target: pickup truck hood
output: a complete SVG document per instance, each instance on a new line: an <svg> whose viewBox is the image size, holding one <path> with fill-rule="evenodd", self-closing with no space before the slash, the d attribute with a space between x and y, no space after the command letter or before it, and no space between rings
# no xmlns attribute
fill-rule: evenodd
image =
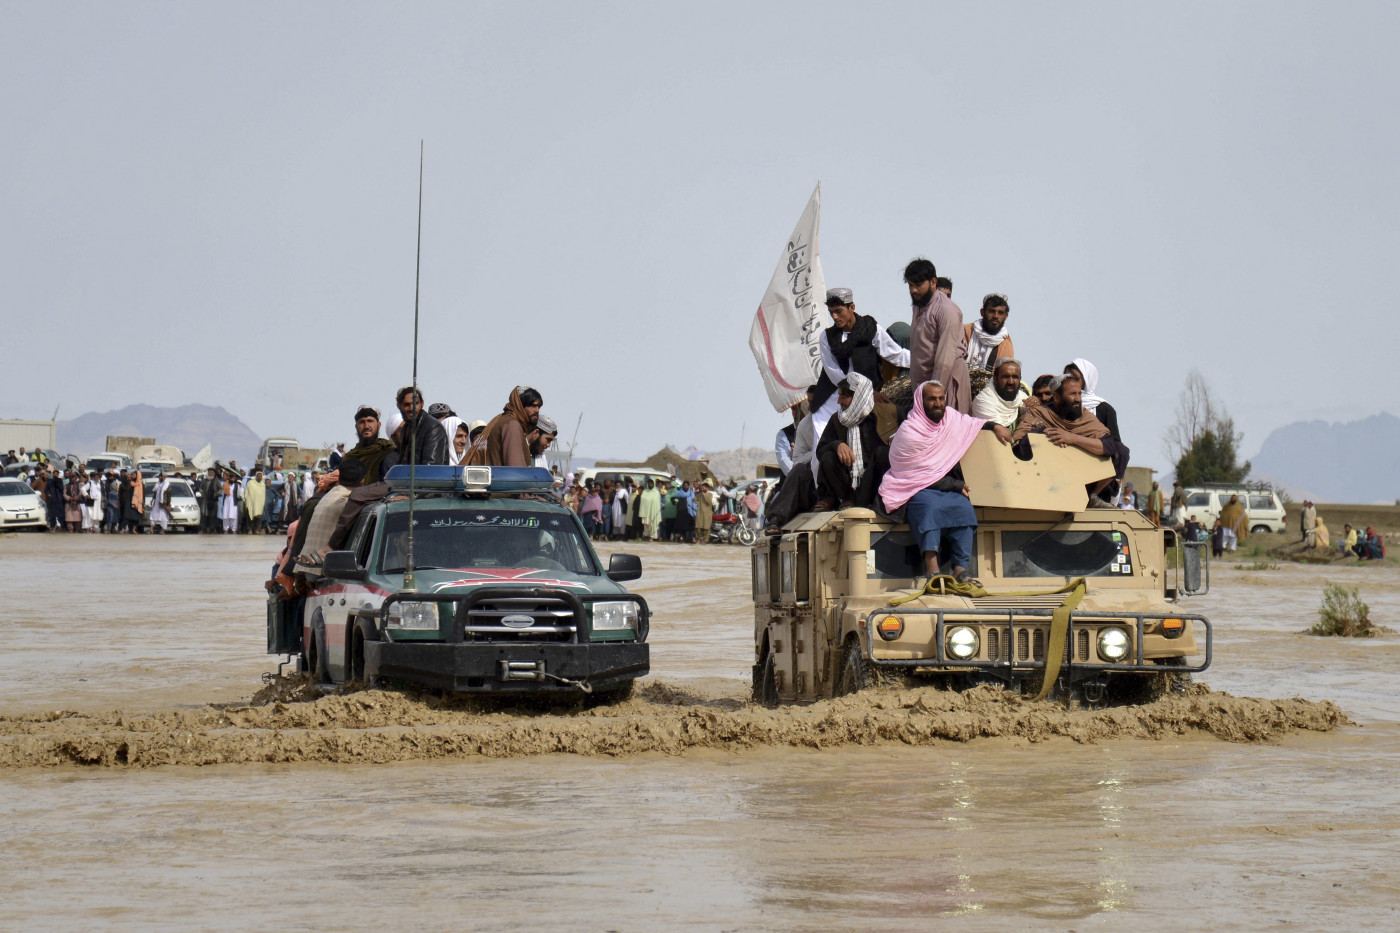
<svg viewBox="0 0 1400 933"><path fill-rule="evenodd" d="M520 568L439 568L415 572L416 584L421 592L450 594L459 593L465 595L480 587L509 585L538 586L563 589L580 594L593 594L625 593L626 589L604 575L579 575L560 569ZM390 590L401 589L403 574L386 574L383 578Z"/></svg>

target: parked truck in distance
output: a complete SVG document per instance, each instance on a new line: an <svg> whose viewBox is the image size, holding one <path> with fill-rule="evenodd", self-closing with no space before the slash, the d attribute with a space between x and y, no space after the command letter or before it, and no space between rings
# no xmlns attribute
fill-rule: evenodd
<svg viewBox="0 0 1400 933"><path fill-rule="evenodd" d="M297 439L288 437L272 437L264 440L260 448L257 461L267 468L271 468L277 455L281 457L281 468L291 470L324 469L330 450L323 448L305 448L300 445Z"/></svg>

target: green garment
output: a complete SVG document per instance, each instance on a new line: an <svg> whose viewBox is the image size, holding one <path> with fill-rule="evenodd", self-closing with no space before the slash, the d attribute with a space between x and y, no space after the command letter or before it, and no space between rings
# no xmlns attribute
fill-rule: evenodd
<svg viewBox="0 0 1400 933"><path fill-rule="evenodd" d="M345 453L344 459L357 459L365 463L367 470L363 485L371 485L384 479L381 470L382 461L389 454L395 452L397 448L391 440L377 437L369 441L361 440L351 449Z"/></svg>
<svg viewBox="0 0 1400 933"><path fill-rule="evenodd" d="M677 507L673 497L672 490L668 489L664 496L664 500L662 508L662 515L663 519L673 519L676 517Z"/></svg>
<svg viewBox="0 0 1400 933"><path fill-rule="evenodd" d="M243 504L246 514L252 519L258 519L262 517L265 505L265 483L255 478L249 480L245 485L243 496Z"/></svg>
<svg viewBox="0 0 1400 933"><path fill-rule="evenodd" d="M659 493L655 488L648 489L640 495L640 516L644 526L644 530L647 537L654 537L662 519L661 498Z"/></svg>

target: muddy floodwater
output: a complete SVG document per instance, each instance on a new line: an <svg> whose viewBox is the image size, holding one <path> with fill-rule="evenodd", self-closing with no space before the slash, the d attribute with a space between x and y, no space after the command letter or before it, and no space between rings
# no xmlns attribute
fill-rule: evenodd
<svg viewBox="0 0 1400 933"><path fill-rule="evenodd" d="M278 546L276 538L20 535L0 538L0 791L0 928L281 929L820 929L1117 930L1400 929L1400 635L1358 641L1305 637L1328 579L1359 586L1375 621L1400 628L1400 571L1394 566L1212 570L1212 593L1190 603L1216 623L1215 663L1190 693L1141 708L1079 713L996 695L879 691L799 709L767 711L746 704L753 643L745 550L733 547L639 546L646 572L635 587L652 605L652 675L634 699L614 709L498 709L378 691L308 701L248 703L277 662L265 655L263 580Z"/></svg>

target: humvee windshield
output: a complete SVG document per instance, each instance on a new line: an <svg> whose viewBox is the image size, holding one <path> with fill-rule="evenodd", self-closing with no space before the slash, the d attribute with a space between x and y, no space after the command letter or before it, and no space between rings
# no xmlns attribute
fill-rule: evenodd
<svg viewBox="0 0 1400 933"><path fill-rule="evenodd" d="M1121 532L1094 531L1005 531L1001 532L1003 568L1003 575L1007 577L1090 576L1125 573L1130 569L1128 547Z"/></svg>
<svg viewBox="0 0 1400 933"><path fill-rule="evenodd" d="M556 512L488 509L442 509L420 508L415 510L414 564L417 570L435 569L520 568L563 570L576 574L595 575L599 573L590 549L570 516ZM381 572L392 573L405 571L408 518L406 511L389 515L381 561Z"/></svg>

